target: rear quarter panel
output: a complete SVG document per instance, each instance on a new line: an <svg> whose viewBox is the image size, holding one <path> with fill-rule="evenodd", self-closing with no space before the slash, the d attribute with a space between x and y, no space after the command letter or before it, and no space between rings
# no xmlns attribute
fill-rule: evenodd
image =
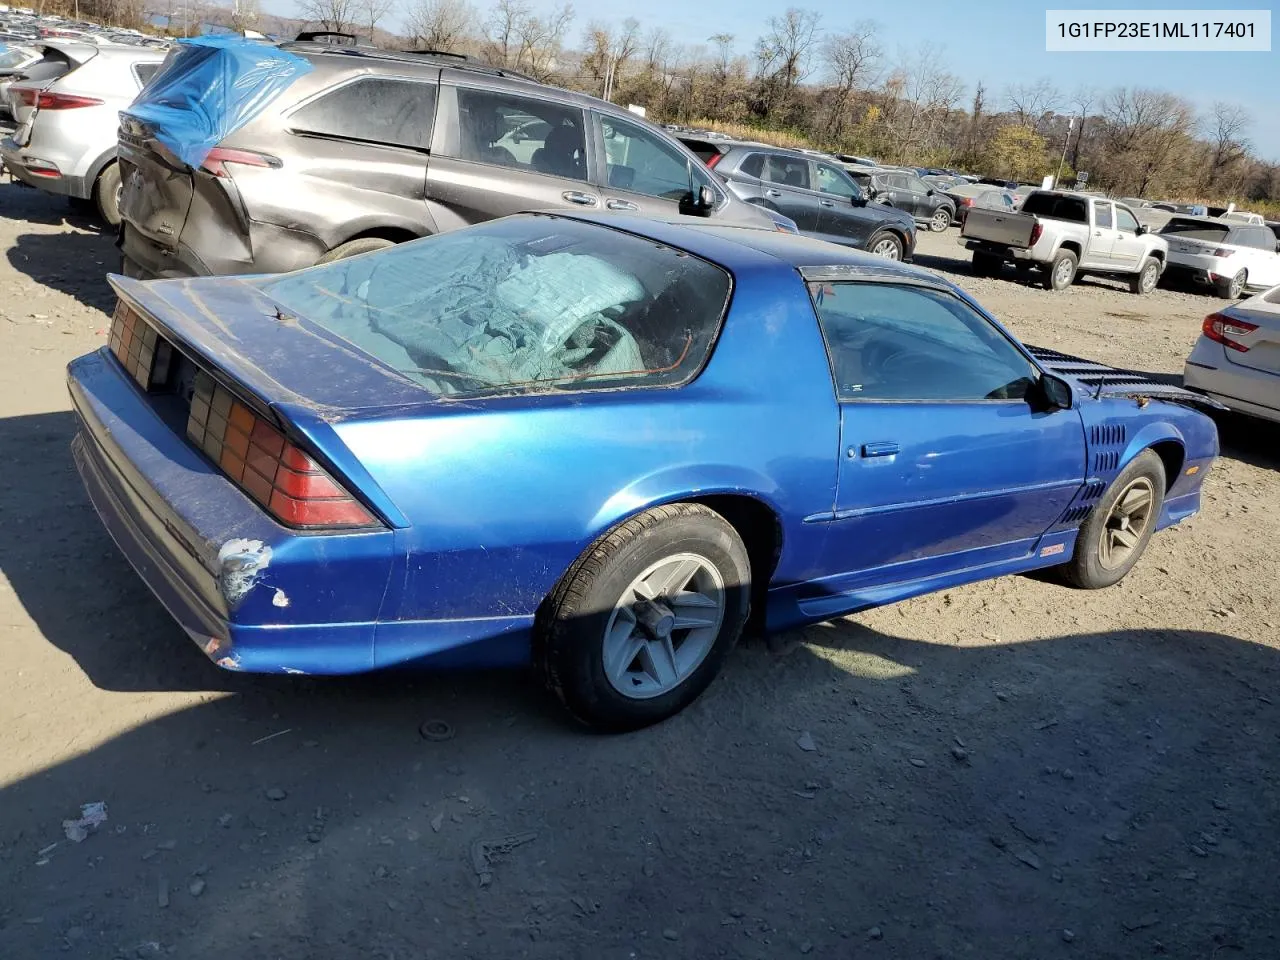
<svg viewBox="0 0 1280 960"><path fill-rule="evenodd" d="M586 393L436 404L430 416L337 424L341 439L412 522L397 534L405 565L402 576L393 575L385 610L388 619L421 620L531 615L565 570L597 537L626 518L659 503L719 493L744 493L770 506L782 520L784 543L774 581L804 579L815 573L824 525L800 523L802 516L832 509L839 439L837 411L826 357L806 290L795 271L778 267L741 276L721 336L702 375L684 388Z"/></svg>

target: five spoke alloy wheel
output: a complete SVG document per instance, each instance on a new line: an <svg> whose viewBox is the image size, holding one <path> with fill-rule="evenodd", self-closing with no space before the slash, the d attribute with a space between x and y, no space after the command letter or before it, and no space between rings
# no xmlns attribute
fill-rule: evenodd
<svg viewBox="0 0 1280 960"><path fill-rule="evenodd" d="M1156 500L1154 487L1151 478L1141 475L1130 482L1116 500L1100 534L1098 549L1099 561L1106 570L1114 570L1124 567L1143 542L1152 520L1152 509Z"/></svg>

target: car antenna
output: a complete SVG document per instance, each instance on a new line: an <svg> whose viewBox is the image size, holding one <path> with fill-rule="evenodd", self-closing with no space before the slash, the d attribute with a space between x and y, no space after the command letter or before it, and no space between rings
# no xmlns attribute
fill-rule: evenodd
<svg viewBox="0 0 1280 960"><path fill-rule="evenodd" d="M1104 372L1099 378L1098 386L1094 398L1095 400L1100 399L1101 393L1106 379L1106 375Z"/></svg>

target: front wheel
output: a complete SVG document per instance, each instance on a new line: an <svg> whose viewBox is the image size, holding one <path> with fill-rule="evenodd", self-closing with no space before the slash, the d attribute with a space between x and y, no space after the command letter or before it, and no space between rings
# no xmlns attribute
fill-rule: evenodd
<svg viewBox="0 0 1280 960"><path fill-rule="evenodd" d="M868 250L871 254L893 260L902 260L904 250L902 241L891 233L883 232L874 235L868 243Z"/></svg>
<svg viewBox="0 0 1280 960"><path fill-rule="evenodd" d="M379 237L365 237L355 239L342 244L325 253L317 260L317 264L324 264L394 246L394 241Z"/></svg>
<svg viewBox="0 0 1280 960"><path fill-rule="evenodd" d="M1129 278L1129 286L1132 293L1140 295L1148 294L1155 289L1160 275L1160 263L1153 258L1148 258L1143 264L1138 273Z"/></svg>
<svg viewBox="0 0 1280 960"><path fill-rule="evenodd" d="M932 216L930 222L930 230L933 232L943 232L947 230L951 224L952 220L951 212L947 208L943 207L935 211Z"/></svg>
<svg viewBox="0 0 1280 960"><path fill-rule="evenodd" d="M597 541L572 567L540 608L535 626L535 661L550 689L577 720L601 731L631 731L669 718L693 702L713 680L741 633L748 616L751 574L747 551L735 530L723 517L703 505L681 503L652 508L625 522Z"/></svg>
<svg viewBox="0 0 1280 960"><path fill-rule="evenodd" d="M1166 481L1163 463L1155 451L1143 450L1116 478L1092 510L1078 533L1073 557L1062 570L1067 581L1080 588L1095 589L1113 585L1127 575L1147 547L1161 513Z"/></svg>

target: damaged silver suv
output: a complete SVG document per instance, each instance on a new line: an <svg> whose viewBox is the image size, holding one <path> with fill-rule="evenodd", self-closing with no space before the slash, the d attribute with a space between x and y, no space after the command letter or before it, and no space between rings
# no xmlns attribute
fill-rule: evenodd
<svg viewBox="0 0 1280 960"><path fill-rule="evenodd" d="M526 210L562 208L697 215L771 229L781 220L733 196L685 147L644 120L603 101L534 82L525 77L445 54L397 52L322 42L318 38L250 49L211 42L180 43L153 84L121 118L119 137L123 272L139 278L284 272ZM253 91L251 100L218 105L230 118L204 116L212 108L201 79L203 69L237 75L223 89ZM254 71L270 72L275 61L289 68L277 83L263 81ZM199 151L184 149L208 134Z"/></svg>

